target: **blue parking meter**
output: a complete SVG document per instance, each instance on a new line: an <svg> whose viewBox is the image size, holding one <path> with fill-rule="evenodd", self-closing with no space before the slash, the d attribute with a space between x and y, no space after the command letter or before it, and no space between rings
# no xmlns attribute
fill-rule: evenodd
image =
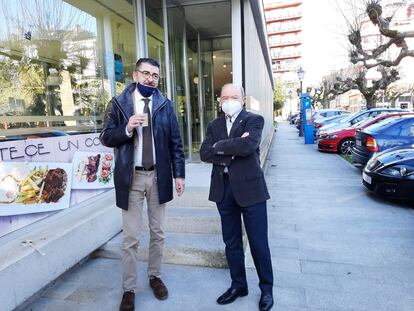
<svg viewBox="0 0 414 311"><path fill-rule="evenodd" d="M311 100L309 94L310 93L302 93L301 95L302 115L302 119L304 130L305 145L306 144L313 144L314 142L313 124L312 121L312 109Z"/></svg>

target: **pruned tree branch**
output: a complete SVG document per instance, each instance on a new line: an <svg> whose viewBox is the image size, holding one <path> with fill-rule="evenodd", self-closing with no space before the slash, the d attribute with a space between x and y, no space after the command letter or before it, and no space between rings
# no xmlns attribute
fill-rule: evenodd
<svg viewBox="0 0 414 311"><path fill-rule="evenodd" d="M390 29L390 23L393 17L382 17L383 10L379 0L370 0L366 6L366 12L371 22L375 25L377 25L379 30L381 34L389 38L406 39L404 38L414 37L414 31L401 31L394 29Z"/></svg>
<svg viewBox="0 0 414 311"><path fill-rule="evenodd" d="M332 88L327 93L336 96L344 93L352 89L358 89L367 101L367 108L375 107L378 93L380 92L384 93L389 85L400 78L398 68L402 60L406 57L414 57L414 50L407 45L406 38L414 37L414 30L404 31L393 28L395 24L391 23L399 8L406 7L406 2L391 3L386 6L387 13L385 13L381 4L381 0L347 0L347 4L351 7L351 18L342 12L345 18L349 28L349 33L347 37L350 47L349 57L351 62L355 67L355 72L349 75L337 74ZM371 74L375 69L382 75L378 78L374 78ZM366 28L367 22L373 24L378 30ZM362 3L366 7L358 13L357 6ZM366 78L369 71L371 78Z"/></svg>

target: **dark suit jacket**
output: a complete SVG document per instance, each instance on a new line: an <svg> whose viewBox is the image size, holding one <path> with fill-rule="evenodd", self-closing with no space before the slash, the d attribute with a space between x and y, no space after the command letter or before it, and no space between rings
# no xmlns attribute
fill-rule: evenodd
<svg viewBox="0 0 414 311"><path fill-rule="evenodd" d="M225 116L219 117L208 124L207 133L200 150L200 156L202 161L213 164L210 189L209 200L216 202L222 201L224 192L224 185L223 174L225 166L228 166L229 172L229 181L236 201L239 205L244 207L265 201L270 198L262 170L260 164L260 150L259 148L264 124L264 120L262 116L247 111L243 109L235 120L229 136L227 133ZM248 137L241 137L244 132L250 133Z"/></svg>

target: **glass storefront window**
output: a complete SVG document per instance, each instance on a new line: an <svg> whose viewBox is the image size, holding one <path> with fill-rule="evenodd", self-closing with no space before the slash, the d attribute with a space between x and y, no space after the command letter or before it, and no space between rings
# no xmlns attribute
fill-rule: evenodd
<svg viewBox="0 0 414 311"><path fill-rule="evenodd" d="M56 0L1 0L0 17L0 114L0 236L45 217L61 209L67 208L112 188L113 151L100 145L98 136L102 126L104 112L110 97L119 94L132 80L132 73L136 60L136 40L133 5L130 0L115 0L103 5L96 1ZM55 202L49 203L48 191L43 191L50 174L62 182L62 192Z"/></svg>
<svg viewBox="0 0 414 311"><path fill-rule="evenodd" d="M124 10L120 11L121 17L117 14L110 14L110 21L112 37L112 53L109 48L104 52L111 57L113 53L114 64L113 67L115 71L113 80L109 75L109 80L116 82L116 95L119 95L124 89L128 85L133 82L132 73L134 69L136 61L136 45L135 26L133 22L133 14L132 7L127 6ZM104 65L109 68L110 64L107 63Z"/></svg>
<svg viewBox="0 0 414 311"><path fill-rule="evenodd" d="M167 89L166 82L166 76L165 55L164 32L163 19L162 4L162 0L146 0L145 5L146 19L147 35L148 57L155 59L159 62L160 66L160 73L159 88L162 93L166 94Z"/></svg>
<svg viewBox="0 0 414 311"><path fill-rule="evenodd" d="M98 132L102 127L102 119L105 107L110 97L121 92L132 79L131 73L136 60L136 51L135 30L132 5L124 0L114 1L113 8L107 6L103 7L95 2L86 6L78 3L71 5L72 1L50 0L25 1L21 0L3 0L0 21L2 25L0 32L0 122L0 134L5 140L9 136L26 135L35 133L39 127L71 133Z"/></svg>
<svg viewBox="0 0 414 311"><path fill-rule="evenodd" d="M4 136L16 134L35 133L34 128L45 127L56 130L71 131L96 131L100 126L100 119L107 96L104 91L98 55L96 18L62 1L26 1L4 0L2 4L2 13L0 13L0 21L3 26L0 35L0 87L2 91L0 102L1 121ZM63 118L66 116L73 116L73 118ZM39 118L29 118L36 115Z"/></svg>

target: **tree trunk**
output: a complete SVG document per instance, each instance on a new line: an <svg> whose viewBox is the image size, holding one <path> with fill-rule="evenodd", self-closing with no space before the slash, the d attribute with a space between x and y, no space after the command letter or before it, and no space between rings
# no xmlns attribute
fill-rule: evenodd
<svg viewBox="0 0 414 311"><path fill-rule="evenodd" d="M366 101L366 108L369 109L374 108L376 107L376 103L377 101L375 97L373 96L371 97L365 97Z"/></svg>
<svg viewBox="0 0 414 311"><path fill-rule="evenodd" d="M329 100L323 99L322 101L322 105L323 109L325 109L329 108Z"/></svg>

